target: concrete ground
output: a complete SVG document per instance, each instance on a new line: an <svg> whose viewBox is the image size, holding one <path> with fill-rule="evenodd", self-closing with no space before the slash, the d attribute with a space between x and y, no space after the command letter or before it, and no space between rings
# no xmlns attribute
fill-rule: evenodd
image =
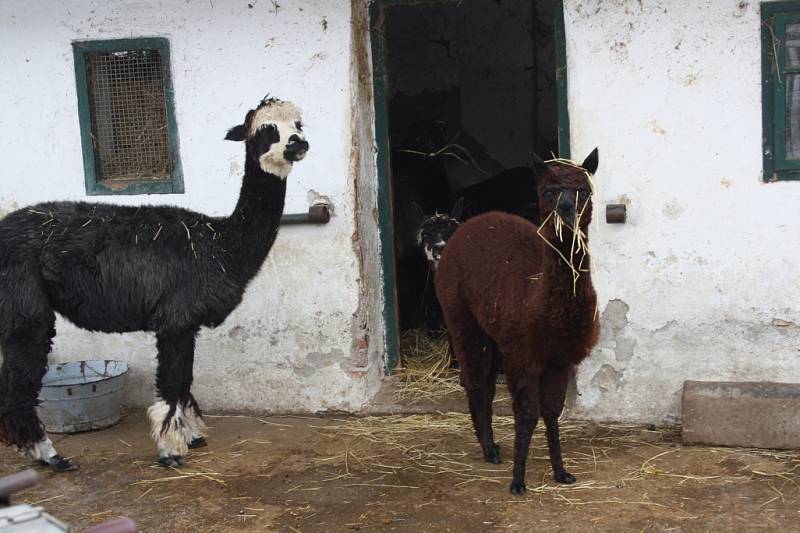
<svg viewBox="0 0 800 533"><path fill-rule="evenodd" d="M80 462L80 471L57 474L40 468L42 483L17 495L15 502L39 503L50 513L79 529L121 515L132 517L147 532L297 531L439 531L472 532L500 530L529 531L800 531L799 479L800 453L682 446L676 430L565 421L562 427L566 465L579 480L575 486L558 486L552 481L542 429L537 427L527 473L528 496L515 498L508 491L513 434L511 419L496 416L495 429L504 461L503 465L484 464L465 413L402 415L360 418L223 416L207 418L212 427L208 447L191 452L186 466L178 471L156 466L143 411L130 411L113 429L54 438L60 452ZM31 465L9 448L0 449L0 474L12 473Z"/></svg>

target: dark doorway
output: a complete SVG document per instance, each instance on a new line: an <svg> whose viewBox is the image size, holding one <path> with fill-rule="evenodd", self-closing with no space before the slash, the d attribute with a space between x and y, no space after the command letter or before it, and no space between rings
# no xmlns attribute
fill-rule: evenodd
<svg viewBox="0 0 800 533"><path fill-rule="evenodd" d="M378 127L387 134L385 163L391 200L397 320L400 328L442 328L442 319L436 303L429 266L423 251L417 246L418 212L415 203L425 215L449 212L459 196L460 189L483 181L507 169L530 165L532 150L547 160L553 156L568 156L568 151L559 149L559 117L565 125L564 112L559 113L559 97L565 98L564 71L557 73L558 58L564 55L557 45L563 33L561 0L410 1L385 0L373 8L373 39L381 40L373 49L376 68L376 112Z"/></svg>

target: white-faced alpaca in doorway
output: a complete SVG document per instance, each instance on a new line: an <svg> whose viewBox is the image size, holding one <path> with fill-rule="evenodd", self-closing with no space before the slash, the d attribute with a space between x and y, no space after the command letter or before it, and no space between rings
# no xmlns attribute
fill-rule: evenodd
<svg viewBox="0 0 800 533"><path fill-rule="evenodd" d="M294 163L304 158L309 147L302 132L300 112L294 105L271 97L246 114L244 123L231 129L225 139L246 142L245 171L237 204L230 217L218 218L167 205L131 207L73 202L48 202L21 209L0 220L0 349L4 358L0 374L0 441L24 451L30 458L50 464L57 470L73 469L75 465L59 456L45 433L35 409L55 330L55 312L84 329L107 332L154 331L157 339L158 363L156 380L157 400L148 413L161 465L182 466L187 449L204 445L206 430L198 404L190 392L196 335L202 326L219 326L238 304L249 281L257 274L275 240L284 206L287 177Z"/></svg>
<svg viewBox="0 0 800 533"><path fill-rule="evenodd" d="M487 462L500 463L499 449L493 438L491 419L497 369L502 361L512 398L515 423L514 465L511 491L518 494L525 493L524 474L531 437L539 416L543 417L555 480L561 483L575 483L575 478L563 467L558 428L558 418L564 406L566 388L576 365L586 358L597 340L596 297L590 275L586 233L592 214L591 185L589 177L597 169L598 159L596 150L579 166L557 161L546 164L540 161L536 163L539 205L544 221L539 227L516 215L492 212L467 220L454 234L444 250L435 279L436 288L456 357L460 365L461 381L466 390L475 431Z"/></svg>
<svg viewBox="0 0 800 533"><path fill-rule="evenodd" d="M455 204L449 213L436 213L430 216L426 216L418 205L412 202L411 208L414 212L417 223L416 242L424 254L432 271L436 270L442 252L447 241L458 228L461 222L464 201L461 197Z"/></svg>

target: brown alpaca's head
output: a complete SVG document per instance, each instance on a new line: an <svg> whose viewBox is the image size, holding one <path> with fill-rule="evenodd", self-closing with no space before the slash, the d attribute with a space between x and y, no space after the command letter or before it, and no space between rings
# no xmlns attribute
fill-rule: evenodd
<svg viewBox="0 0 800 533"><path fill-rule="evenodd" d="M575 229L584 230L588 225L592 215L592 188L591 177L598 167L598 150L594 149L587 157L580 166L565 160L555 160L544 162L534 155L534 169L537 174L539 205L542 220L541 233L551 241L555 237L562 242L566 240L572 241L572 234ZM568 232L568 236L564 238L561 224Z"/></svg>

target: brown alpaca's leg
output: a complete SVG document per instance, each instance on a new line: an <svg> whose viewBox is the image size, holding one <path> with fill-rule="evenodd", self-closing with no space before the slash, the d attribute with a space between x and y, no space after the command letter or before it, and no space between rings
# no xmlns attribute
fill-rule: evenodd
<svg viewBox="0 0 800 533"><path fill-rule="evenodd" d="M495 393L496 368L493 362L495 349L493 341L476 326L467 330L461 330L459 335L452 335L453 348L459 360L461 384L466 389L470 412L476 436L483 451L485 462L499 464L501 461L498 447L493 438L492 419L492 403Z"/></svg>
<svg viewBox="0 0 800 533"><path fill-rule="evenodd" d="M511 368L507 367L507 379L512 398L515 424L515 442L513 476L510 489L513 494L523 495L526 491L525 479L526 461L533 432L538 421L539 405L539 375L532 374L532 369L520 368ZM523 356L518 354L509 356L509 360L521 361Z"/></svg>
<svg viewBox="0 0 800 533"><path fill-rule="evenodd" d="M570 484L575 483L576 478L566 471L563 465L559 433L558 418L563 410L568 383L574 370L572 366L565 367L549 367L541 377L541 396L540 400L542 417L545 423L550 459L554 474L554 479L560 483Z"/></svg>

